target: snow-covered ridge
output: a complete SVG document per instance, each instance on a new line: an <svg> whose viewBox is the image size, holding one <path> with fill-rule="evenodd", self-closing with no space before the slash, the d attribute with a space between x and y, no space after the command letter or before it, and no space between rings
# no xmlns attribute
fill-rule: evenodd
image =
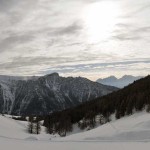
<svg viewBox="0 0 150 150"><path fill-rule="evenodd" d="M95 82L93 82L85 78L77 77L78 78L68 77L69 78L60 77L58 73L54 73L52 74L41 77L35 78L31 78L27 80L20 80L18 77L17 79L11 78L6 77L5 79L0 81L0 112L12 114L19 114L17 115L24 114L46 114L52 111L60 110L78 105L79 104L86 101L91 100L97 97L105 95L114 91L118 89L110 86L106 86Z"/></svg>

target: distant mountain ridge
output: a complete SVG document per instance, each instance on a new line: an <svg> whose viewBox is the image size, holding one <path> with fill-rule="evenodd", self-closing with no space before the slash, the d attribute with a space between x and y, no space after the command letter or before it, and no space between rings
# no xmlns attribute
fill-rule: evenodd
<svg viewBox="0 0 150 150"><path fill-rule="evenodd" d="M17 81L18 80L24 80L37 79L40 77L38 76L12 76L4 75L0 75L0 81L3 81L1 82L5 81L9 81L13 80Z"/></svg>
<svg viewBox="0 0 150 150"><path fill-rule="evenodd" d="M119 79L114 76L106 77L108 78L98 79L96 82L106 85L114 86L120 88L122 88L130 84L139 79L143 78L143 76L137 76L127 75L122 76L124 77L119 78Z"/></svg>
<svg viewBox="0 0 150 150"><path fill-rule="evenodd" d="M27 80L21 80L21 76L20 78L16 77L8 77L2 76L4 77L0 79L0 112L4 113L20 115L25 114L46 114L55 111L57 111L72 107L82 103L82 102L89 101L97 97L105 95L114 91L118 90L117 88L100 84L101 83L93 82L85 78L79 77L74 78L72 77L65 78L58 75L60 74L57 73L47 75L36 78L31 78Z"/></svg>

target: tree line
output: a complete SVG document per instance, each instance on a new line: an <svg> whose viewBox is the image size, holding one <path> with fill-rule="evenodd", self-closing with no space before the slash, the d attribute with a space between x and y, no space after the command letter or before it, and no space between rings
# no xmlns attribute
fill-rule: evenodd
<svg viewBox="0 0 150 150"><path fill-rule="evenodd" d="M109 122L111 118L109 117L113 114L115 114L116 118L118 119L126 115L131 115L135 111L141 111L142 109L146 109L148 113L150 110L150 74L149 76L134 82L134 83L120 90L99 98L97 98L91 101L86 102L74 108L72 108L58 112L54 112L48 115L44 118L44 124L47 128L47 132L51 134L53 134L57 133L62 136L65 136L67 132L73 131L72 130L72 126L73 124L77 124L80 129L90 128L94 128L96 124L96 119L98 119L99 123L102 124Z"/></svg>

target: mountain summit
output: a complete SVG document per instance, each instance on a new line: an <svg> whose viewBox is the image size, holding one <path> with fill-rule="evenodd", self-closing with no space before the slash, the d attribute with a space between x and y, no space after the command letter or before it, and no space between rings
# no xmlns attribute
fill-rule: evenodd
<svg viewBox="0 0 150 150"><path fill-rule="evenodd" d="M117 90L117 88L100 84L101 83L93 82L85 78L80 77L72 78L74 77L63 78L65 77L60 77L58 73L54 73L52 74L46 75L35 79L23 80L16 80L9 78L11 80L1 80L0 83L0 112L5 113L20 115L25 114L46 114L55 111L61 110L75 106L82 103L83 102L91 100L97 97L102 96Z"/></svg>
<svg viewBox="0 0 150 150"><path fill-rule="evenodd" d="M114 76L106 77L108 78L98 79L97 82L105 85L107 85L114 86L120 88L122 88L128 85L141 78L142 78L142 76L138 76L124 75L124 76L118 79Z"/></svg>

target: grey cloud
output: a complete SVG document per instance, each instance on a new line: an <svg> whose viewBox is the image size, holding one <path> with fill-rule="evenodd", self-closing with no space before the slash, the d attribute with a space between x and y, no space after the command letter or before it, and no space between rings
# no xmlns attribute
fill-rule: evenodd
<svg viewBox="0 0 150 150"><path fill-rule="evenodd" d="M6 61L3 59L1 60L0 69L6 72L17 71L17 69L22 69L22 74L30 74L34 72L46 73L50 71L63 72L93 71L100 69L103 73L103 69L108 68L119 68L134 64L144 63L149 65L149 61L140 60L136 61L128 61L124 59L127 57L131 58L127 51L131 46L129 40L136 45L140 40L142 47L134 47L134 49L146 49L149 55L149 45L144 45L142 41L150 39L150 27L148 23L140 24L140 16L137 15L139 26L135 23L131 24L131 19L124 24L123 15L120 22L117 26L117 30L112 35L111 41L115 40L116 44L113 48L109 42L107 46L103 43L89 44L88 37L88 32L82 21L80 21L81 9L94 2L101 1L108 1L106 0L29 0L25 1L21 0L0 0L0 23L0 37L1 35L0 47L1 58L8 57ZM141 2L141 7L136 5L134 11L130 10L133 8L125 8L131 17L136 14L148 9L150 4ZM112 61L114 60L113 56L115 52L115 48L118 53L121 48L125 52L122 56L122 62L96 63L95 62L103 61L105 62L109 60ZM116 0L107 0L110 1L117 2L122 5L122 1ZM124 41L124 45L118 46L119 41ZM123 0L124 3L126 1L130 5L131 0ZM148 19L149 14L145 14L145 20ZM133 57L142 57L135 53ZM110 50L110 55L108 56L104 55L109 52ZM116 54L116 58L120 59L118 54ZM6 52L5 55L1 52ZM29 54L27 53L33 51ZM105 40L109 41L109 39Z"/></svg>
<svg viewBox="0 0 150 150"><path fill-rule="evenodd" d="M134 61L128 60L130 61L127 60L125 61L114 62L104 63L100 63L90 64L86 64L87 67L87 65L91 67L96 67L101 66L105 67L111 65L121 65L119 64L127 65L131 64L144 63L149 64L150 62L150 60L132 60ZM85 66L85 64L81 64L77 65L74 66L78 67L82 67Z"/></svg>
<svg viewBox="0 0 150 150"><path fill-rule="evenodd" d="M69 35L78 33L82 28L81 24L80 26L79 23L77 21L67 26L62 26L55 28L49 28L44 31L48 30L46 31L48 32L47 35L52 36L56 36Z"/></svg>
<svg viewBox="0 0 150 150"><path fill-rule="evenodd" d="M125 41L129 40L131 41L144 39L149 37L150 33L150 26L139 27L133 26L135 25L125 24L117 24L116 26L120 29L116 29L114 32L114 36L111 37L117 39L121 41ZM145 33L146 35L146 36L144 35Z"/></svg>
<svg viewBox="0 0 150 150"><path fill-rule="evenodd" d="M17 8L20 6L20 7L29 8L33 6L35 6L38 1L39 0L22 1L24 0L0 0L0 12L4 12L5 13L13 11L11 10L15 11L21 8Z"/></svg>
<svg viewBox="0 0 150 150"><path fill-rule="evenodd" d="M22 44L30 41L34 39L34 37L30 35L13 35L11 36L6 38L1 41L0 42L0 52L6 51L13 48L15 46L19 44Z"/></svg>
<svg viewBox="0 0 150 150"><path fill-rule="evenodd" d="M150 6L150 1L147 0L146 2L140 3L137 2L137 3L130 4L131 7L133 5L135 7L132 7L136 9L134 10L129 10L131 11L127 13L123 16L120 17L123 18L132 18L137 15L147 10L149 10ZM128 12L128 9L127 10Z"/></svg>
<svg viewBox="0 0 150 150"><path fill-rule="evenodd" d="M40 56L36 57L17 57L13 59L13 60L9 62L3 63L0 64L0 68L3 69L1 68L9 69L23 67L21 68L26 67L41 65L48 65L46 66L55 65L57 62L58 64L63 63L70 62L74 62L73 59L74 58L62 57L64 56L60 57L47 57Z"/></svg>
<svg viewBox="0 0 150 150"><path fill-rule="evenodd" d="M140 7L140 8L133 12L132 13L131 15L134 15L138 13L142 13L140 12L147 10L145 9L150 9L150 2L147 2L145 5Z"/></svg>
<svg viewBox="0 0 150 150"><path fill-rule="evenodd" d="M60 29L54 32L56 34L62 35L63 34L73 34L82 29L82 28L79 24L75 22L75 23L72 24L68 26L63 28L63 27Z"/></svg>
<svg viewBox="0 0 150 150"><path fill-rule="evenodd" d="M21 0L0 0L0 13L5 16L6 20L5 18L4 22L8 22L10 23L9 26L10 27L19 23L23 20L24 20L25 16L30 13L30 11L34 10L36 7L38 3L38 0L32 0L28 1L28 0L27 1ZM2 21L1 23L3 23Z"/></svg>
<svg viewBox="0 0 150 150"><path fill-rule="evenodd" d="M0 11L3 12L9 11L10 9L22 1L14 0L0 0Z"/></svg>
<svg viewBox="0 0 150 150"><path fill-rule="evenodd" d="M150 64L150 60L137 60L133 61L125 61L105 63L101 63L87 64L70 65L62 65L55 67L51 67L45 71L38 72L41 74L45 74L54 72L65 73L77 72L81 71L83 72L88 71L101 70L103 71L105 69L111 69L109 68L114 69L115 67L115 69L119 68L120 69L129 69L127 68L131 65L136 65L137 67L137 65L142 63L146 64ZM145 69L147 69L147 71L150 70L150 67ZM141 68L142 71L145 68ZM136 70L137 70L136 66L135 69Z"/></svg>
<svg viewBox="0 0 150 150"><path fill-rule="evenodd" d="M133 35L129 33L124 33L126 34L121 33L123 34L119 34L115 36L112 37L121 41L124 41L133 40L131 41L135 40L139 40L142 38L139 36Z"/></svg>
<svg viewBox="0 0 150 150"><path fill-rule="evenodd" d="M135 32L143 33L147 33L150 32L150 26L144 26L146 27L142 27L135 30Z"/></svg>
<svg viewBox="0 0 150 150"><path fill-rule="evenodd" d="M76 56L72 57L62 56L49 56L45 57L47 56L26 57L20 56L22 57L14 57L12 61L7 62L3 63L0 64L0 68L3 69L9 69L20 68L36 66L41 65L50 66L54 66L52 65L57 66L55 65L60 66L62 64L67 64L65 63L69 64L71 63L75 64L80 62L87 61L97 60L99 57L97 55L91 54L89 57L88 53L81 53ZM75 65L74 67L78 68L78 69L83 67L84 65L85 64L81 65L81 64L79 65ZM69 66L63 66L63 68L69 68ZM92 66L92 65L89 64L89 66ZM94 64L93 66L94 67Z"/></svg>

